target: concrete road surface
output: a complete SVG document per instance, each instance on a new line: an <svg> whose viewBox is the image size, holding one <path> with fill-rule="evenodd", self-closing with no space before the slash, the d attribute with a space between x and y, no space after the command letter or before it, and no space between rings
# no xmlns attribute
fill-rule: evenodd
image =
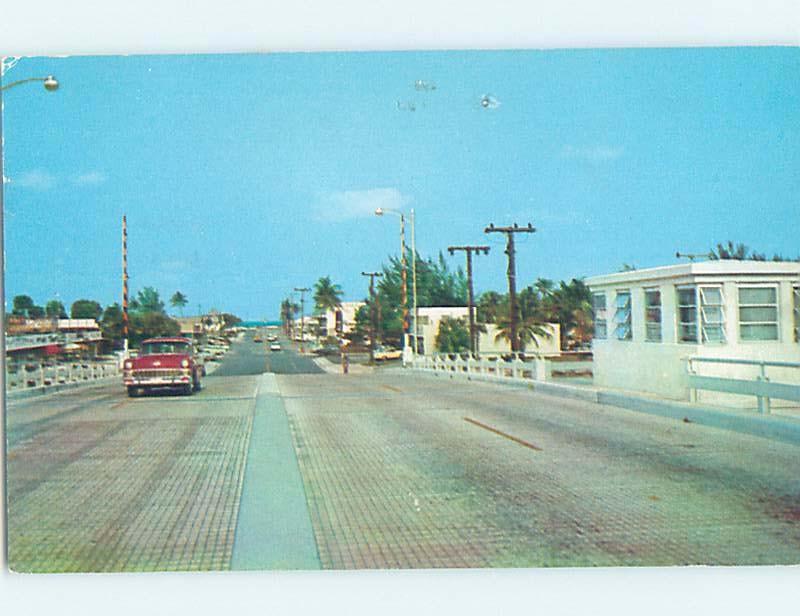
<svg viewBox="0 0 800 616"><path fill-rule="evenodd" d="M87 388L11 403L7 411L7 459L9 562L18 571L105 571L303 568L482 567L608 565L767 564L800 563L800 450L797 446L596 404L592 405L493 384L464 383L392 369L362 376L314 373L258 374L258 370L306 371L309 367L289 349L272 353L248 340L236 344L202 392L190 397L168 395L129 399L120 385Z"/></svg>

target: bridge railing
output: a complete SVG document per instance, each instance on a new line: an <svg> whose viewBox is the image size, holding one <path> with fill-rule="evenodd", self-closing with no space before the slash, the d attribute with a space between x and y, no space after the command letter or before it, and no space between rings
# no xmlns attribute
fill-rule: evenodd
<svg viewBox="0 0 800 616"><path fill-rule="evenodd" d="M58 385L89 382L120 375L119 365L115 360L110 361L97 361L52 365L27 363L14 366L7 366L6 373L6 388L8 392L40 387L45 388Z"/></svg>
<svg viewBox="0 0 800 616"><path fill-rule="evenodd" d="M800 363L793 362L698 357L686 357L686 364L691 401L697 401L697 390L709 390L723 393L757 397L758 413L770 413L772 398L800 402ZM702 364L713 366L727 366L718 374L699 374Z"/></svg>
<svg viewBox="0 0 800 616"><path fill-rule="evenodd" d="M440 354L417 356L412 359L411 366L416 369L431 372L470 377L471 376L502 380L531 381L550 381L554 372L565 375L591 374L591 359L575 360L560 358L554 362L554 358L542 356L528 356L524 358L504 359L500 357L481 357Z"/></svg>

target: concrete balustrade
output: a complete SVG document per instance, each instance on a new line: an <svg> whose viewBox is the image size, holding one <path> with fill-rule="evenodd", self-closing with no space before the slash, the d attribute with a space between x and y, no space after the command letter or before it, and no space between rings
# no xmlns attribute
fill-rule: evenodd
<svg viewBox="0 0 800 616"><path fill-rule="evenodd" d="M47 389L55 386L82 383L88 384L103 379L120 376L120 371L116 361L104 361L81 364L31 365L19 365L14 372L7 371L5 377L6 391L11 392L28 390L40 388Z"/></svg>
<svg viewBox="0 0 800 616"><path fill-rule="evenodd" d="M544 357L530 357L525 360L518 358L508 361L501 358L477 358L472 356L451 358L446 355L433 355L431 356L418 356L412 361L411 366L416 369L434 372L440 372L469 377L483 377L500 380L527 381L550 381L554 369L563 372L579 372L584 373L591 370L591 361L553 361Z"/></svg>

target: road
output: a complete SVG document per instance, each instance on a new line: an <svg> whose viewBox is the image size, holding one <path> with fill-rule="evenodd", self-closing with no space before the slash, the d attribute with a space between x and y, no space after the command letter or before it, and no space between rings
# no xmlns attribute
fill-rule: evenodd
<svg viewBox="0 0 800 616"><path fill-rule="evenodd" d="M534 566L729 564L800 563L800 447L789 444L639 413L485 383L462 383L390 369L360 376L299 372L317 366L288 349L273 353L248 341L236 344L202 392L191 397L164 396L128 399L120 386L93 387L10 404L8 411L9 560L13 569L23 571L111 571L282 568L511 567ZM283 372L257 375L257 366Z"/></svg>
<svg viewBox="0 0 800 616"><path fill-rule="evenodd" d="M211 375L215 377L250 375L255 375L267 372L278 374L317 374L323 371L308 357L302 356L293 351L291 344L282 338L280 342L282 351L270 351L266 342L257 343L253 342L254 335L249 332L243 341L233 345L218 369Z"/></svg>

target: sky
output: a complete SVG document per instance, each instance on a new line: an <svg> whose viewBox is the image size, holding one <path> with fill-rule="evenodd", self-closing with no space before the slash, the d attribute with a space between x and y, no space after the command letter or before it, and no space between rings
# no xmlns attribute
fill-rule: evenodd
<svg viewBox="0 0 800 616"><path fill-rule="evenodd" d="M154 286L166 301L178 290L188 297L187 313L214 308L250 319L277 318L280 303L296 287L310 287L323 275L342 286L346 301L365 298L369 282L360 272L378 269L399 251L399 219L373 215L377 206L415 212L417 249L424 258L443 252L452 268L463 265L463 253L447 257L448 245L489 244L491 254L474 258L475 292L507 289L503 235L483 233L486 225L534 224L537 232L517 239L517 288L543 277L559 280L616 272L625 264L644 267L675 263L675 252L706 252L721 241L741 242L762 253L800 256L800 48L732 48L445 52L317 53L23 58L3 76L3 84L32 76L56 75L61 88L49 94L36 82L3 93L3 208L6 306L16 294L29 294L40 306L55 298L67 305L83 297L105 305L121 301L121 217L127 215L131 291Z"/></svg>

